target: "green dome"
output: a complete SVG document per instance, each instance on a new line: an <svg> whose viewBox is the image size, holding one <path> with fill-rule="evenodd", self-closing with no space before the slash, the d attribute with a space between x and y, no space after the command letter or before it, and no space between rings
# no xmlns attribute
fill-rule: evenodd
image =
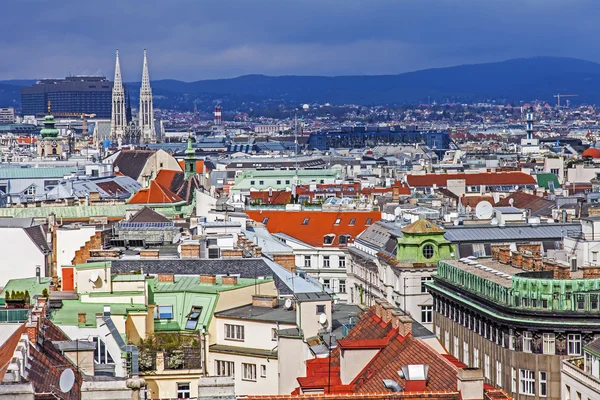
<svg viewBox="0 0 600 400"><path fill-rule="evenodd" d="M43 122L44 126L40 131L42 138L53 138L58 137L59 133L59 130L55 128L55 121L53 116L51 115L46 115Z"/></svg>

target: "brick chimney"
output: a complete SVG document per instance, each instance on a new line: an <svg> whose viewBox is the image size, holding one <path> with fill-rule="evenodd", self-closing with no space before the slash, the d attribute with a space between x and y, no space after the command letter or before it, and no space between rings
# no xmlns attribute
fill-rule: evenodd
<svg viewBox="0 0 600 400"><path fill-rule="evenodd" d="M600 266L593 266L589 265L591 266L584 266L583 269L583 278L585 279L589 279L600 278Z"/></svg>
<svg viewBox="0 0 600 400"><path fill-rule="evenodd" d="M242 258L243 254L243 250L241 249L222 249L221 252L221 258Z"/></svg>
<svg viewBox="0 0 600 400"><path fill-rule="evenodd" d="M383 319L383 309L382 304L384 301L384 300L377 298L375 300L375 305L374 307L376 316Z"/></svg>
<svg viewBox="0 0 600 400"><path fill-rule="evenodd" d="M382 305L383 311L382 316L383 322L387 323L391 322L392 318L392 312L394 311L395 307L391 304L385 301Z"/></svg>
<svg viewBox="0 0 600 400"><path fill-rule="evenodd" d="M81 325L85 325L86 323L86 314L85 312L82 312L78 313L78 324Z"/></svg>
<svg viewBox="0 0 600 400"><path fill-rule="evenodd" d="M174 283L174 274L158 274L158 282L161 283Z"/></svg>
<svg viewBox="0 0 600 400"><path fill-rule="evenodd" d="M158 259L159 257L159 250L157 249L142 249L144 250L140 250L140 258L147 259Z"/></svg>
<svg viewBox="0 0 600 400"><path fill-rule="evenodd" d="M28 337L30 342L34 345L37 343L38 339L38 325L39 321L37 316L32 315L30 321L27 322L26 327L26 333Z"/></svg>
<svg viewBox="0 0 600 400"><path fill-rule="evenodd" d="M273 254L272 256L274 262L280 265L289 271L293 273L296 273L295 256L294 254Z"/></svg>
<svg viewBox="0 0 600 400"><path fill-rule="evenodd" d="M253 307L257 307L276 308L277 306L277 297L275 296L263 295L253 295L252 298L252 305Z"/></svg>
<svg viewBox="0 0 600 400"><path fill-rule="evenodd" d="M522 261L523 253L519 251L512 253L511 264L513 267L520 268L522 267Z"/></svg>
<svg viewBox="0 0 600 400"><path fill-rule="evenodd" d="M530 271L533 271L534 267L534 256L530 254L522 254L521 259L522 257L521 265L522 269Z"/></svg>
<svg viewBox="0 0 600 400"><path fill-rule="evenodd" d="M197 243L193 242L191 243L185 243L181 244L181 258L200 258L200 243Z"/></svg>
<svg viewBox="0 0 600 400"><path fill-rule="evenodd" d="M392 313L392 324L393 328L398 329L398 333L402 336L405 336L412 333L412 319L400 311L394 310Z"/></svg>
<svg viewBox="0 0 600 400"><path fill-rule="evenodd" d="M511 252L509 247L499 248L498 261L505 264L509 264L511 261Z"/></svg>
<svg viewBox="0 0 600 400"><path fill-rule="evenodd" d="M458 370L457 379L457 388L461 395L461 400L480 400L484 399L484 379L482 370L478 368L463 368Z"/></svg>
<svg viewBox="0 0 600 400"><path fill-rule="evenodd" d="M200 283L211 284L216 284L216 276L214 275L207 274L204 274L200 275Z"/></svg>
<svg viewBox="0 0 600 400"><path fill-rule="evenodd" d="M222 279L222 284L225 285L237 285L238 280L237 276L223 276Z"/></svg>

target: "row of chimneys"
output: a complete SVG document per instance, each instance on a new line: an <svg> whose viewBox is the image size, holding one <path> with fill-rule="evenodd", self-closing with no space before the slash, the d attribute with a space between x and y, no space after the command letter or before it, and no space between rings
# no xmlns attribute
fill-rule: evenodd
<svg viewBox="0 0 600 400"><path fill-rule="evenodd" d="M379 299L375 299L375 314L386 323L391 323L393 328L398 329L398 332L402 337L412 333L412 318L410 317L400 310L396 310L396 307L385 300L377 298Z"/></svg>
<svg viewBox="0 0 600 400"><path fill-rule="evenodd" d="M492 246L492 258L502 263L511 265L511 266L528 271L553 271L553 279L570 279L571 266L567 264L554 260L541 257L540 245L517 245L517 251L512 251L508 245L501 246ZM596 278L600 277L600 267L590 267L584 268L583 275L584 278Z"/></svg>
<svg viewBox="0 0 600 400"><path fill-rule="evenodd" d="M209 284L216 284L217 277L213 274L201 274L199 280L200 283ZM221 276L221 285L237 285L238 281L238 276ZM163 283L174 283L174 278L175 280L174 274L158 274L158 282Z"/></svg>

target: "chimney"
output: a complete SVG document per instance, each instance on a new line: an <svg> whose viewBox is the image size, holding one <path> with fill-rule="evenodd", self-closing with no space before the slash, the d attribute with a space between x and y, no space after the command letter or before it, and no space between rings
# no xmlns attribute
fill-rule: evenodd
<svg viewBox="0 0 600 400"><path fill-rule="evenodd" d="M591 279L600 278L600 266L595 265L591 265L589 266L584 266L583 269L583 278L586 279Z"/></svg>
<svg viewBox="0 0 600 400"><path fill-rule="evenodd" d="M253 253L254 257L258 257L256 258L262 257L262 248L259 246L255 246L253 249Z"/></svg>
<svg viewBox="0 0 600 400"><path fill-rule="evenodd" d="M158 274L158 282L161 283L174 283L174 274Z"/></svg>
<svg viewBox="0 0 600 400"><path fill-rule="evenodd" d="M81 325L85 325L86 323L86 314L85 312L82 312L78 313L78 324Z"/></svg>
<svg viewBox="0 0 600 400"><path fill-rule="evenodd" d="M391 322L392 318L392 312L394 311L395 307L389 303L385 301L382 305L383 311L382 316L383 322L387 323Z"/></svg>
<svg viewBox="0 0 600 400"><path fill-rule="evenodd" d="M383 301L382 299L376 298L375 300L375 304L374 309L375 307L375 312L376 316L382 319L383 319L383 310L382 305Z"/></svg>
<svg viewBox="0 0 600 400"><path fill-rule="evenodd" d="M237 285L238 280L237 276L223 276L222 279L222 284L225 285Z"/></svg>
<svg viewBox="0 0 600 400"><path fill-rule="evenodd" d="M185 243L181 244L181 258L200 258L200 243L194 242L190 243Z"/></svg>
<svg viewBox="0 0 600 400"><path fill-rule="evenodd" d="M159 257L159 250L157 249L144 249L139 252L140 258L147 259L158 259Z"/></svg>
<svg viewBox="0 0 600 400"><path fill-rule="evenodd" d="M412 334L412 318L406 315L400 315L397 319L398 328L398 332L401 336L406 337L407 335Z"/></svg>
<svg viewBox="0 0 600 400"><path fill-rule="evenodd" d="M36 316L31 316L31 320L26 324L26 332L30 342L34 345L37 343L38 339L38 317Z"/></svg>
<svg viewBox="0 0 600 400"><path fill-rule="evenodd" d="M289 271L293 273L296 273L295 256L294 254L272 254L273 260L276 263L280 265Z"/></svg>
<svg viewBox="0 0 600 400"><path fill-rule="evenodd" d="M511 252L509 247L504 247L499 249L498 260L500 262L505 264L509 264L511 260Z"/></svg>
<svg viewBox="0 0 600 400"><path fill-rule="evenodd" d="M458 370L457 379L457 388L461 395L461 400L480 400L484 399L484 377L481 369L477 368L463 368Z"/></svg>
<svg viewBox="0 0 600 400"><path fill-rule="evenodd" d="M216 284L216 277L215 275L205 274L201 274L200 277L200 283L211 284Z"/></svg>
<svg viewBox="0 0 600 400"><path fill-rule="evenodd" d="M252 305L253 307L257 307L276 308L277 306L277 297L275 296L263 295L253 295L252 298Z"/></svg>

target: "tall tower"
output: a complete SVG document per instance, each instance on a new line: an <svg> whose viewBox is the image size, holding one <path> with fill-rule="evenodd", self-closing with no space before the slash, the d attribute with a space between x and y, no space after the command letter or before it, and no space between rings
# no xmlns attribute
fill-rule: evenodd
<svg viewBox="0 0 600 400"><path fill-rule="evenodd" d="M533 127L534 119L533 114L533 110L531 107L528 111L527 109L526 118L526 125L527 139L532 139L534 130Z"/></svg>
<svg viewBox="0 0 600 400"><path fill-rule="evenodd" d="M145 143L156 143L156 133L154 125L153 105L152 98L152 91L151 91L147 60L146 49L144 50L142 85L140 91L139 123L139 127L141 132L141 140Z"/></svg>
<svg viewBox="0 0 600 400"><path fill-rule="evenodd" d="M123 139L125 135L126 122L125 99L125 95L122 80L119 57L117 48L116 54L116 58L114 82L112 92L111 130L110 135L110 141L117 141L120 147L122 144Z"/></svg>
<svg viewBox="0 0 600 400"><path fill-rule="evenodd" d="M220 106L215 106L214 111L214 125L219 126L222 124L222 107Z"/></svg>

